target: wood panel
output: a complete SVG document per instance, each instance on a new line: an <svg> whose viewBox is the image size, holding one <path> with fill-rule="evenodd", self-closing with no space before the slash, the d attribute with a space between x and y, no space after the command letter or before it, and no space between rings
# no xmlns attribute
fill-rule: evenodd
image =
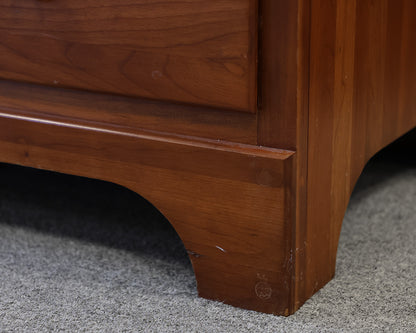
<svg viewBox="0 0 416 333"><path fill-rule="evenodd" d="M298 149L306 137L307 127L308 76L309 58L309 0L288 1L284 0L260 0L259 10L260 14L260 39L259 90L259 117L258 132L259 144L274 147L284 147L288 149Z"/></svg>
<svg viewBox="0 0 416 333"><path fill-rule="evenodd" d="M336 250L343 217L354 185L368 159L383 147L416 125L416 20L416 2L411 0L259 0L259 112L255 114L225 111L231 105L210 103L224 108L214 108L147 101L142 99L0 81L0 157L3 161L112 181L130 188L146 197L169 218L187 247L195 269L200 295L250 309L286 315L295 311L315 292L331 279L335 271ZM226 0L227 4L255 6L253 1ZM163 46L163 50L171 50L181 58L180 49ZM248 63L254 63L254 55L247 58ZM12 2L6 2L6 8L12 8ZM205 2L201 10L212 5ZM224 95L229 92L218 86ZM163 3L170 6L175 0ZM184 6L192 2L180 2ZM252 28L250 36L257 30Z"/></svg>
<svg viewBox="0 0 416 333"><path fill-rule="evenodd" d="M308 182L306 248L307 259L304 273L307 277L299 287L306 299L331 279L335 271L336 252L342 222L351 192L366 162L378 151L392 141L416 126L416 28L414 17L416 13L416 2L411 0L336 0L318 0L311 3L311 45L310 68Z"/></svg>
<svg viewBox="0 0 416 333"><path fill-rule="evenodd" d="M257 0L198 0L188 1L168 0L162 1L150 0L77 0L65 1L5 0L0 3L0 78L30 82L62 87L69 87L134 96L214 106L252 112L256 112L257 94L256 88L257 36Z"/></svg>
<svg viewBox="0 0 416 333"><path fill-rule="evenodd" d="M5 112L0 114L0 161L100 179L121 184L142 195L157 207L170 221L182 239L192 261L200 295L240 307L278 314L289 314L291 269L291 259L290 252L292 233L290 222L285 207L290 206L294 169L294 152L225 143L190 140L151 135L137 131L125 132L116 127L108 128L94 127L87 123L77 123L40 119L30 114Z"/></svg>
<svg viewBox="0 0 416 333"><path fill-rule="evenodd" d="M222 140L250 144L257 144L257 120L255 114L233 112L228 110L186 105L173 104L156 101L80 91L68 89L47 87L29 84L0 80L0 110L10 110L30 112L48 118L64 118L81 121L87 121L91 123L116 125L120 127L133 128L155 132L174 133L179 136L186 136L201 137L214 140Z"/></svg>
<svg viewBox="0 0 416 333"><path fill-rule="evenodd" d="M304 302L303 291L300 287L306 277L304 273L305 260L306 216L307 196L308 124L310 26L310 0L260 0L259 6L260 18L260 41L259 86L258 139L258 145L296 150L296 173L295 182L296 192L292 201L294 205L286 207L292 219L293 236L292 243L293 265L291 269L293 276L291 283L291 302L290 313L294 312Z"/></svg>

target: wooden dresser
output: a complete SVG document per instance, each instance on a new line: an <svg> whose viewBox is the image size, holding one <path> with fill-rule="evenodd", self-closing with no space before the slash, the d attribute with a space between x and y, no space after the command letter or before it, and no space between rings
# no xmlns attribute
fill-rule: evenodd
<svg viewBox="0 0 416 333"><path fill-rule="evenodd" d="M368 159L383 147L416 125L416 1L412 0L80 0L2 0L0 4L0 161L110 181L124 186L142 195L166 216L182 239L194 268L200 296L249 309L283 315L292 314L334 275L338 239L344 214L354 185Z"/></svg>

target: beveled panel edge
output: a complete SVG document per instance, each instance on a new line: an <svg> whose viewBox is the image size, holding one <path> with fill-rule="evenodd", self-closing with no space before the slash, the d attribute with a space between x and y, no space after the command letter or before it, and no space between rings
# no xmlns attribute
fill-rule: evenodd
<svg viewBox="0 0 416 333"><path fill-rule="evenodd" d="M105 125L118 126L137 129L219 140L255 145L257 144L257 118L255 114L244 113L221 109L200 106L196 106L120 96L82 91L73 89L55 88L4 80L0 80L0 109L37 114L42 118L53 117L58 117L80 122L85 121Z"/></svg>
<svg viewBox="0 0 416 333"><path fill-rule="evenodd" d="M5 25L0 33L5 42L0 57L5 62L0 71L5 79L55 86L118 94L125 96L160 99L170 102L189 103L222 108L228 108L241 112L256 113L257 95L256 83L257 61L257 0L238 0L216 1L209 5L198 6L196 2L179 2L169 1L165 6L171 9L172 20L179 20L186 30L178 34L176 24L174 31L163 29L163 23L157 21L160 9L152 2L146 2L147 7L157 7L150 11L149 22L143 26L142 17L133 16L128 23L134 26L125 28L125 16L119 16L118 28L109 27L114 21L103 21L108 29L116 29L118 33L133 34L120 37L114 45L114 37L81 36L92 32L100 35L100 25L95 27L101 16L92 21L82 15L78 17L83 28L79 31L74 31L65 19L66 15L71 15L71 6L48 5L41 2L33 3L25 10L15 10L25 5L24 1L19 0L17 4L6 4L4 8L4 17ZM198 24L198 16L189 14L183 9L192 5L210 18L201 21L208 25L198 30L193 26ZM166 44L146 45L147 36L159 28L158 24L162 24L161 33L151 40L164 39L170 41ZM56 18L45 22L42 17L46 9L51 17L58 16L62 23L56 27ZM107 19L107 13L121 5L114 3L107 6L103 19ZM136 2L128 1L140 13L145 11ZM172 50L176 48L185 48L177 54ZM236 39L228 40L227 37L237 35ZM134 38L134 33L139 33L138 38ZM39 45L45 52L39 52ZM8 24L9 20L18 24ZM178 38L178 43L170 44ZM133 25L139 21L139 27ZM197 38L201 34L202 41ZM187 21L182 18L189 16ZM221 17L220 22L214 21ZM71 37L66 35L76 33ZM176 9L179 13L174 15Z"/></svg>

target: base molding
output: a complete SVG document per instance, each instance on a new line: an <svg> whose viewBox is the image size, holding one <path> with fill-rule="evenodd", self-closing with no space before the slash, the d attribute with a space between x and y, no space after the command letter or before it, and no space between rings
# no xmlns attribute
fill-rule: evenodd
<svg viewBox="0 0 416 333"><path fill-rule="evenodd" d="M151 202L171 223L181 238L189 254L196 276L199 294L204 297L240 307L270 313L287 315L293 312L292 288L293 264L292 250L294 235L291 217L293 213L288 207L292 207L294 176L294 152L253 146L189 138L158 136L153 133L125 131L119 128L99 127L86 123L74 122L19 112L7 113L3 111L0 115L0 160L4 162L88 177L113 182L133 190Z"/></svg>

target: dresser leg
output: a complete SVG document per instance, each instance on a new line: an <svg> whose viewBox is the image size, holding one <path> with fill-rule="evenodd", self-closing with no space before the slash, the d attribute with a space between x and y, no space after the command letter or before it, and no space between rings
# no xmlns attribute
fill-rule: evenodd
<svg viewBox="0 0 416 333"><path fill-rule="evenodd" d="M212 207L211 213L200 209L200 212L190 211L194 224L190 225L174 218L170 218L172 224L182 239L192 264L197 282L198 292L201 297L252 310L288 316L291 312L291 285L293 269L293 258L291 252L291 234L289 226L282 226L277 223L279 216L274 214L283 207L269 207L269 213L254 210L251 217L246 216L246 210L241 206L235 207L232 202L224 202L222 206ZM244 216L237 213L233 216L227 216L235 209L243 211ZM184 210L181 214L187 214L190 210ZM250 223L245 221L249 217Z"/></svg>
<svg viewBox="0 0 416 333"><path fill-rule="evenodd" d="M292 216L293 209L292 175L293 159L269 161L271 169L260 168L255 182L238 181L188 174L184 178L166 183L163 196L145 195L168 219L182 240L191 260L196 277L199 295L205 298L215 300L247 309L282 315L288 315L294 312L293 290L294 286L294 254L292 250L294 243L294 228Z"/></svg>
<svg viewBox="0 0 416 333"><path fill-rule="evenodd" d="M190 154L198 158L205 157L205 161L198 162L197 172L182 172L175 170L165 170L155 174L155 170L143 170L133 186L129 186L150 201L170 222L182 240L192 263L200 296L247 309L282 315L288 315L294 312L294 255L293 250L295 238L294 221L295 198L294 185L294 155L281 158L268 158L250 155L238 156L233 153L217 153L222 155L214 158L212 165L208 165L210 154L200 155L194 150ZM215 167L220 169L215 177L206 173L214 174ZM197 164L196 158L191 162Z"/></svg>

